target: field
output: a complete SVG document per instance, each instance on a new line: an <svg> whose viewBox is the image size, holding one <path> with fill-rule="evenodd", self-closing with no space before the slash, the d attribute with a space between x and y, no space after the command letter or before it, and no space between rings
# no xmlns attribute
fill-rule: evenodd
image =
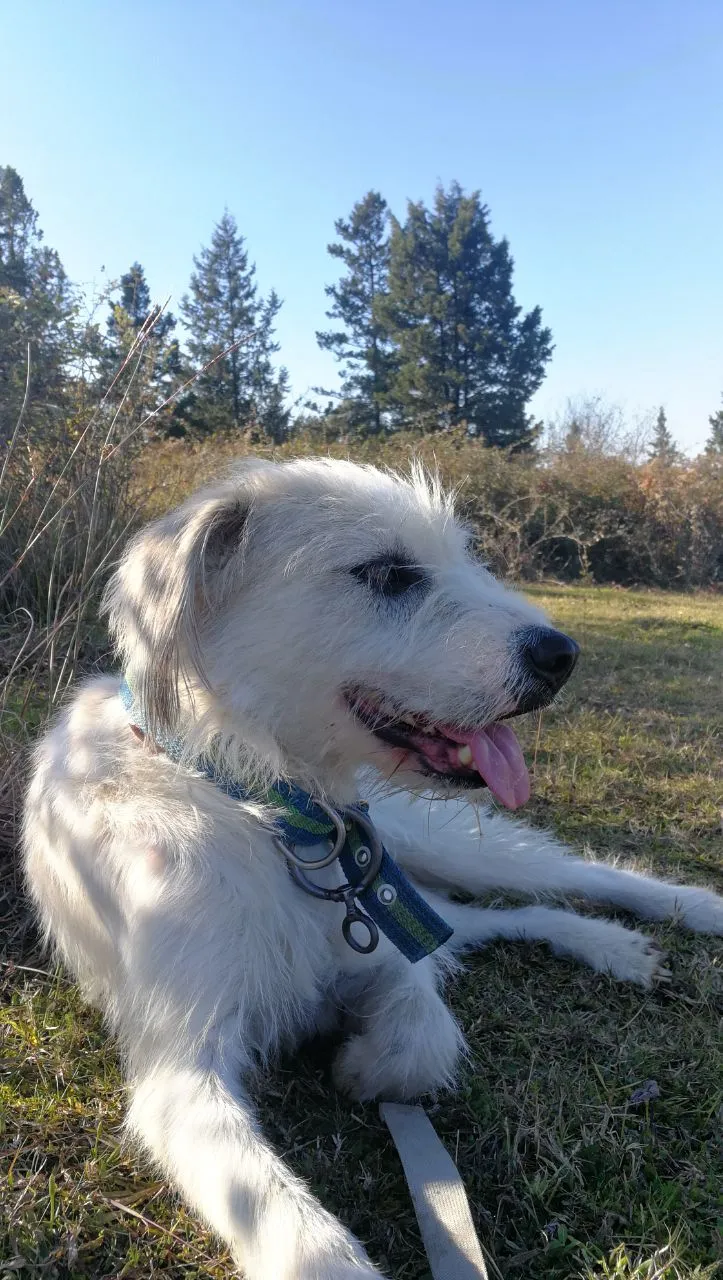
<svg viewBox="0 0 723 1280"><path fill-rule="evenodd" d="M473 1058L457 1093L430 1106L433 1121L457 1162L470 1194L492 1278L566 1280L575 1277L664 1280L711 1276L722 1251L720 1128L722 1116L721 941L645 925L669 954L673 980L645 994L552 957L543 946L496 944L472 959L452 998L471 1043ZM723 889L721 764L723 609L721 596L542 586L530 592L582 644L583 658L564 703L524 729L535 778L529 820L552 828L575 848ZM0 1010L0 1277L28 1280L232 1276L228 1257L157 1179L157 1173L120 1140L123 1097L116 1061L98 1018L82 1006L72 984L38 952L11 866L5 866L0 893L3 956ZM371 1254L395 1280L429 1280L399 1163L374 1106L352 1105L335 1094L328 1075L329 1046L313 1045L296 1060L279 1064L258 1099L268 1134L293 1166L368 1245ZM653 1079L660 1097L637 1105L631 1095Z"/></svg>

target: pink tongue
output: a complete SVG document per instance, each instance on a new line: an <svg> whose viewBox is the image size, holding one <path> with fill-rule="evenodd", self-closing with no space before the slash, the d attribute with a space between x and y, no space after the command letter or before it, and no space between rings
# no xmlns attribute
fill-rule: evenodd
<svg viewBox="0 0 723 1280"><path fill-rule="evenodd" d="M523 754L515 734L507 724L497 722L474 734L451 733L445 728L445 733L455 741L468 745L472 753L475 766L496 799L513 810L526 803L530 796L530 780Z"/></svg>

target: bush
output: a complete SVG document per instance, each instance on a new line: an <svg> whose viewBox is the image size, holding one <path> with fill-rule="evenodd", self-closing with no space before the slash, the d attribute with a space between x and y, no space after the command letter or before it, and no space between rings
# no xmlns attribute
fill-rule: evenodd
<svg viewBox="0 0 723 1280"><path fill-rule="evenodd" d="M107 648L104 628L98 624L98 608L103 585L138 514L138 480L133 471L133 427L124 411L125 400L119 391L120 401L115 407L105 400L93 414L66 423L54 434L38 438L20 422L0 459L0 613L4 622L0 638L0 852L13 848L25 749L29 737L46 718L78 674L93 667Z"/></svg>
<svg viewBox="0 0 723 1280"><path fill-rule="evenodd" d="M313 426L276 449L254 432L141 443L121 385L116 386L116 408L105 401L89 418L81 412L52 438L37 439L20 426L0 462L0 606L4 623L0 644L0 842L12 843L12 823L7 815L15 806L21 773L18 746L55 705L71 681L103 658L107 641L97 613L103 585L133 525L173 505L195 487L247 453L284 458L322 453L404 470L414 457L440 472L446 483L458 490L461 508L475 533L480 554L496 572L520 581L544 578L685 588L717 586L723 581L723 461L715 455L688 462L639 464L624 455L560 443L538 457L486 448L459 432L423 437L412 433L348 442L326 440Z"/></svg>
<svg viewBox="0 0 723 1280"><path fill-rule="evenodd" d="M151 444L143 452L139 472L144 484L153 483L153 511L174 504L199 482L212 477L237 458L250 453L279 458L325 454L405 470L414 456L441 473L446 483L458 489L461 508L473 526L481 555L499 572L513 578L532 580L551 575L564 580L680 588L711 587L723 581L723 459L708 456L672 464L635 462L623 454L559 445L539 455L512 454L484 446L456 432L426 437L401 432L385 439L371 437L351 443L327 440L313 430L306 430L275 450L252 433L217 436L200 441L168 440Z"/></svg>

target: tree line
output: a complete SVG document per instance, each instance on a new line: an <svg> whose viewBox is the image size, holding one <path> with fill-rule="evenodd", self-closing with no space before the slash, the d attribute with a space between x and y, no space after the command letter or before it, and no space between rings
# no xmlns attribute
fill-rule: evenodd
<svg viewBox="0 0 723 1280"><path fill-rule="evenodd" d="M124 410L140 423L152 422L154 434L178 435L252 429L272 443L283 443L296 428L321 423L325 438L385 437L408 429L423 434L460 430L471 440L516 451L530 450L542 428L529 413L529 402L542 383L554 346L539 305L524 313L513 294L513 260L507 240L492 235L489 210L476 191L467 195L457 183L437 188L431 208L410 200L404 220L396 218L379 192L369 191L335 227L336 238L327 249L340 274L327 288L329 328L316 334L320 347L335 356L341 376L339 389L320 388L295 415L289 404L289 373L278 360L275 321L282 303L276 291L261 295L245 240L228 210L197 257L177 315L153 304L143 265L136 261L113 286L89 319L83 292L69 281L57 252L45 245L37 214L15 169L0 166L0 442L9 439L21 413L26 427L42 433L83 415L107 390L124 366L134 373L124 392ZM677 453L661 408L652 445L652 455L672 462ZM711 416L710 452L723 453L723 409Z"/></svg>
<svg viewBox="0 0 723 1280"><path fill-rule="evenodd" d="M244 240L228 211L215 227L209 244L194 260L188 289L180 304L180 321L171 311L153 304L143 265L136 261L108 291L90 319L84 293L70 283L57 253L44 244L36 212L15 169L0 166L0 440L8 439L22 410L27 425L47 431L98 403L125 365L134 373L125 387L125 414L144 422L153 418L156 434L174 434L258 425L271 439L282 440L289 430L288 377L285 368L275 366L274 322L281 304L275 292L261 297Z"/></svg>

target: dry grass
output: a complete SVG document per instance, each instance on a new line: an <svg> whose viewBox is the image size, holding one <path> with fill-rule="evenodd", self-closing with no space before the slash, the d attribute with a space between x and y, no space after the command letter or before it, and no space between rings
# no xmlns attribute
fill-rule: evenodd
<svg viewBox="0 0 723 1280"><path fill-rule="evenodd" d="M115 391L92 416L65 425L56 447L38 447L20 431L6 457L0 487L0 829L0 1280L168 1276L229 1278L229 1259L141 1159L121 1145L122 1092L115 1057L97 1016L82 1006L73 985L40 954L16 876L15 829L25 748L77 674L104 664L106 641L97 623L98 590L132 521L174 501L253 442L235 440L153 445L136 465L116 444L138 430L123 414L134 371L131 360ZM471 1042L474 1060L458 1093L435 1106L433 1120L458 1161L472 1198L492 1275L630 1280L687 1280L708 1274L720 1251L718 1131L721 1105L720 950L712 939L694 939L663 927L655 932L672 955L673 984L644 996L552 957L542 948L495 945L473 960L453 999ZM554 828L573 845L721 885L720 658L723 636L721 597L538 587L532 592L583 644L584 662L564 705L526 729L536 777L530 820ZM329 1046L316 1045L275 1069L258 1101L268 1133L291 1163L368 1244L372 1254L396 1280L427 1280L428 1275L400 1167L374 1107L351 1106L333 1092L328 1073ZM467 464L450 439L432 444L450 481L462 482ZM661 1097L647 1107L631 1104L632 1091L654 1077ZM408 444L396 440L382 460L401 465ZM374 461L378 447L362 444L354 453ZM294 442L293 452L319 450L309 439ZM491 461L508 478L504 460Z"/></svg>
<svg viewBox="0 0 723 1280"><path fill-rule="evenodd" d="M493 1277L685 1280L711 1275L720 1251L721 987L720 944L663 927L652 930L671 955L673 982L647 994L596 976L537 947L496 944L473 959L453 998L473 1048L473 1062L458 1093L433 1107L433 1121L455 1157L468 1187ZM535 588L533 593L583 644L583 661L564 705L526 729L536 771L532 821L554 828L574 845L722 886L720 734L723 603L720 598L596 589ZM82 1006L72 985L37 953L10 860L5 860L0 898L3 946L0 1069L1 1277L59 1278L231 1277L228 1259L144 1163L120 1144L122 1093L115 1058L97 1017ZM335 1094L328 1077L328 1046L316 1045L274 1070L259 1101L268 1133L290 1162L369 1245L370 1253L398 1280L427 1280L428 1274L398 1161L374 1108L351 1105ZM659 1100L635 1106L630 1095L650 1078L659 1084Z"/></svg>

